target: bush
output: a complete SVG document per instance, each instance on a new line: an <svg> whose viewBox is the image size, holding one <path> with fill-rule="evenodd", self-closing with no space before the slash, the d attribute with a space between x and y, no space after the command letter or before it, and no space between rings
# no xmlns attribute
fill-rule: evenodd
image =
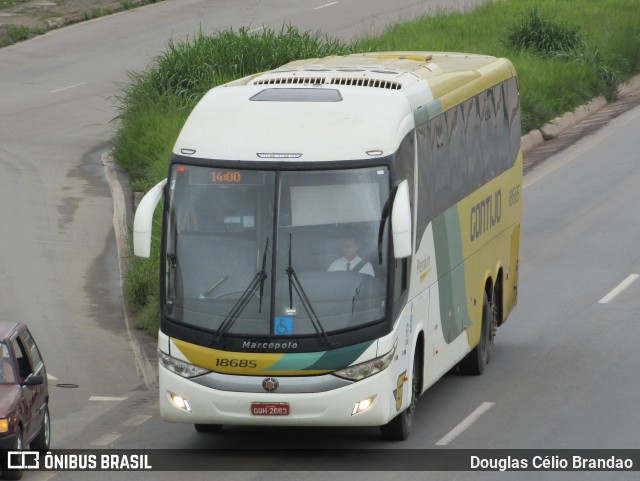
<svg viewBox="0 0 640 481"><path fill-rule="evenodd" d="M529 12L528 16L517 25L509 29L505 45L509 48L515 50L531 50L538 53L547 54L553 54L559 52L568 52L575 49L581 44L582 40L579 34L580 27L549 19L542 18L538 12L537 7Z"/></svg>

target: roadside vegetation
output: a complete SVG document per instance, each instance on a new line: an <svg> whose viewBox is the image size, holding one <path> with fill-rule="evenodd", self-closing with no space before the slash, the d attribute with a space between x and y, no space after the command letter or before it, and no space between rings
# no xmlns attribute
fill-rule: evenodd
<svg viewBox="0 0 640 481"><path fill-rule="evenodd" d="M72 14L59 12L53 4L51 10L44 9L41 14L35 15L40 21L41 25L36 27L29 27L22 25L10 25L4 30L0 30L0 47L8 46L45 33L50 30L75 23L96 18L153 3L163 0L119 0L118 2L114 1L105 7L97 7L80 13ZM6 9L18 6L27 2L27 0L0 0L0 11Z"/></svg>
<svg viewBox="0 0 640 481"><path fill-rule="evenodd" d="M484 4L472 12L462 13L439 12L415 21L394 25L379 36L359 38L348 43L317 33L301 32L291 26L285 26L280 31L264 30L252 34L248 29L226 30L210 36L199 33L187 40L169 41L165 53L156 58L147 69L130 75L131 81L117 98L120 111L114 145L117 162L128 173L133 190L145 191L166 176L172 148L181 127L192 108L207 90L217 85L297 59L365 51L409 50L481 53L508 58L514 63L520 79L523 133L532 130L598 96L614 101L618 85L640 71L640 0L603 0L586 2L579 0L505 0ZM160 218L155 221L152 259L132 259L126 280L126 298L136 312L137 325L155 334L158 328L159 314L158 287Z"/></svg>

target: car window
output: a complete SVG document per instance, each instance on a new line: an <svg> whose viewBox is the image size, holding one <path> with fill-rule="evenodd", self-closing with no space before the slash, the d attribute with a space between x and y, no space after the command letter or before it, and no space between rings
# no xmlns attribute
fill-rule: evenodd
<svg viewBox="0 0 640 481"><path fill-rule="evenodd" d="M29 331L25 329L20 335L20 337L31 359L33 368L36 369L42 362L40 354L34 340Z"/></svg>
<svg viewBox="0 0 640 481"><path fill-rule="evenodd" d="M15 354L16 361L19 374L22 379L26 379L30 375L33 373L33 368L30 361L26 351L20 338L12 340L12 344Z"/></svg>
<svg viewBox="0 0 640 481"><path fill-rule="evenodd" d="M9 346L3 343L0 343L0 384L12 383L16 383L15 371L12 358L10 353Z"/></svg>

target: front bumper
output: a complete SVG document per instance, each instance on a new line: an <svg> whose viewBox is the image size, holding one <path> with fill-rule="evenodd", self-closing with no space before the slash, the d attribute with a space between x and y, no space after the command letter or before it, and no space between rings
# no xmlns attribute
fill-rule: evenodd
<svg viewBox="0 0 640 481"><path fill-rule="evenodd" d="M159 387L160 411L163 419L170 422L201 424L294 426L375 426L384 425L397 414L394 390L397 386L395 381L391 382L390 375L386 370L364 380L324 392L300 393L238 392L220 390L205 386L181 377L160 366L159 371ZM286 416L261 416L251 415L251 403L289 403L290 413ZM356 403L375 395L373 403L368 409L356 414L352 414ZM172 393L180 396L188 401L191 411L176 407L171 400Z"/></svg>

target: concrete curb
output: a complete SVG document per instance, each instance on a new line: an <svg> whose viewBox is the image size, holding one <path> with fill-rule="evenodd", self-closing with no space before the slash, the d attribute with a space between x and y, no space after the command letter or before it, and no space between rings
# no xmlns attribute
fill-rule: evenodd
<svg viewBox="0 0 640 481"><path fill-rule="evenodd" d="M545 125L540 129L532 131L522 137L522 144L523 152L525 153L545 142L546 139L556 137L569 128L584 120L607 105L609 103L602 97L597 97L585 105L554 119ZM622 85L618 89L618 94L621 98L640 89L640 75L637 75L628 82Z"/></svg>
<svg viewBox="0 0 640 481"><path fill-rule="evenodd" d="M146 4L145 0L130 0L126 9L121 2L117 2L98 7L95 9L101 13L93 17L90 16L92 12L85 12L56 18L44 19L42 21L48 30L59 28L88 20L92 18L99 18L99 17L142 6Z"/></svg>

